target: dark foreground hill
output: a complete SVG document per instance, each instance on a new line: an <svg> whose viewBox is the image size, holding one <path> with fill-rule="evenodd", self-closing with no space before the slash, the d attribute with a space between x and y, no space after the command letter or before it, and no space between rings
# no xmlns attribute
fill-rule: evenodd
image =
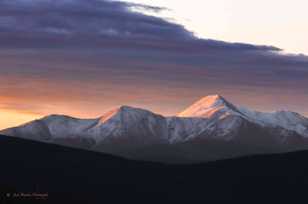
<svg viewBox="0 0 308 204"><path fill-rule="evenodd" d="M284 201L288 200L293 202L302 199L308 200L307 194L308 178L308 152L302 152L274 155L258 156L193 165L168 165L131 161L107 155L64 147L8 137L0 136L0 185L1 203L140 203L164 203L168 201L199 201L219 200L240 201L247 203L258 201L269 202Z"/></svg>

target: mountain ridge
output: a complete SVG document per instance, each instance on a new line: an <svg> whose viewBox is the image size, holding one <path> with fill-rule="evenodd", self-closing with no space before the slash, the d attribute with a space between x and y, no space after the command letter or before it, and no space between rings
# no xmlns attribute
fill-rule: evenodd
<svg viewBox="0 0 308 204"><path fill-rule="evenodd" d="M52 143L109 153L135 159L167 162L199 162L223 159L238 156L265 153L283 152L301 149L308 149L308 119L296 113L286 112L263 113L235 106L220 95L211 95L201 99L176 116L170 117L165 117L147 110L128 106L121 106L108 112L99 118L91 119L81 119L60 115L52 115L25 124L21 126L0 131L1 134Z"/></svg>

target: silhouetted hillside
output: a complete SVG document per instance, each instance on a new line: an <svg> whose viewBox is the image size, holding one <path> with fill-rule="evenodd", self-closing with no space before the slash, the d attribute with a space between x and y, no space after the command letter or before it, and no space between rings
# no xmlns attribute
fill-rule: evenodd
<svg viewBox="0 0 308 204"><path fill-rule="evenodd" d="M0 160L1 164L0 179L1 203L100 203L135 203L164 203L161 201L196 201L219 200L234 200L247 202L258 201L293 201L301 199L308 199L306 195L308 183L308 152L301 152L276 155L259 156L228 160L196 165L165 165L152 163L131 161L103 154L19 139L0 136ZM35 197L25 198L12 198L14 193L29 193L37 192L49 194L46 200Z"/></svg>

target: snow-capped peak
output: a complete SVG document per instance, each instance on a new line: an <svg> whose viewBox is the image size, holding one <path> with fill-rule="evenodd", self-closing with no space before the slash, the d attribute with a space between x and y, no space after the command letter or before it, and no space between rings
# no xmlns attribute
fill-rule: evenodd
<svg viewBox="0 0 308 204"><path fill-rule="evenodd" d="M132 118L144 117L148 115L152 115L153 113L147 110L142 109L129 106L120 106L104 114L104 115L99 118L99 122L102 123L104 123L110 120L110 119L114 119L116 118L120 119L124 117L134 119Z"/></svg>
<svg viewBox="0 0 308 204"><path fill-rule="evenodd" d="M118 107L106 113L102 116L99 118L99 122L102 123L104 123L111 119L111 118L116 117L116 116L122 114L120 113L126 110L131 109L133 110L134 108L126 106L121 106L119 107Z"/></svg>
<svg viewBox="0 0 308 204"><path fill-rule="evenodd" d="M237 108L220 95L210 95L205 97L204 97L186 109L182 112L177 115L180 117L205 117L209 118L210 117L219 111L225 111L230 113L237 112Z"/></svg>
<svg viewBox="0 0 308 204"><path fill-rule="evenodd" d="M210 96L206 96L201 99L195 103L195 104L200 106L201 104L203 108L213 108L218 106L225 105L226 103L226 101L222 96L218 95L208 95Z"/></svg>

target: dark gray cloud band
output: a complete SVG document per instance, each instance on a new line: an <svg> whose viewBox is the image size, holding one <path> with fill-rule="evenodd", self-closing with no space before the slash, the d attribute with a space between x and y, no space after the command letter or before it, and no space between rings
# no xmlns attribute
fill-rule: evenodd
<svg viewBox="0 0 308 204"><path fill-rule="evenodd" d="M131 8L136 7L157 12L163 10L163 8L125 2L102 0L0 0L0 42L3 47L30 47L39 48L87 47L104 48L105 46L126 47L144 47L154 49L168 49L199 52L211 49L229 49L237 51L248 50L280 51L278 48L270 46L259 46L237 43L233 44L219 41L197 39L193 34L181 25L167 21L161 18L151 16L132 11Z"/></svg>

